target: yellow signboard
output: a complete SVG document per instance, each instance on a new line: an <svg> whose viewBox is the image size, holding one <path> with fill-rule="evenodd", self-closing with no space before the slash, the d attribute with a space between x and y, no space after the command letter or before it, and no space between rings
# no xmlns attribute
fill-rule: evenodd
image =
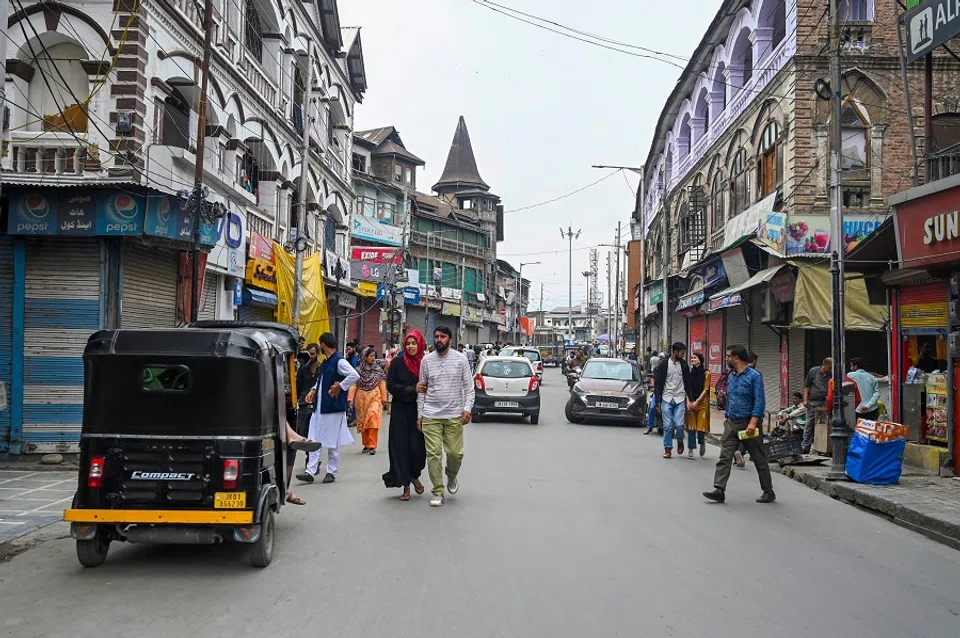
<svg viewBox="0 0 960 638"><path fill-rule="evenodd" d="M360 296L365 297L377 297L377 284L374 282L358 281L358 287L357 291Z"/></svg>
<svg viewBox="0 0 960 638"><path fill-rule="evenodd" d="M900 310L901 324L902 328L929 327L946 327L948 322L948 306L947 302L935 302L933 303L909 304L902 305Z"/></svg>
<svg viewBox="0 0 960 638"><path fill-rule="evenodd" d="M257 288L275 293L277 293L277 283L276 268L274 264L269 261L259 258L252 258L247 261L247 265L245 279L246 283Z"/></svg>

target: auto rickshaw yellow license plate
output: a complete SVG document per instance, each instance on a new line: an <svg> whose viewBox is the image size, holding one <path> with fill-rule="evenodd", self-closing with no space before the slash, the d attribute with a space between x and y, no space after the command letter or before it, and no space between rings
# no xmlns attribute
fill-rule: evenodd
<svg viewBox="0 0 960 638"><path fill-rule="evenodd" d="M215 495L214 507L217 509L241 509L246 507L246 492L216 492Z"/></svg>

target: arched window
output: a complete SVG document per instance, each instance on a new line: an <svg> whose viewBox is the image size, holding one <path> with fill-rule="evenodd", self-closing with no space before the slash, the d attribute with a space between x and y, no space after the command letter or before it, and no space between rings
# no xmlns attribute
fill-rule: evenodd
<svg viewBox="0 0 960 638"><path fill-rule="evenodd" d="M776 121L771 121L767 125L762 134L759 147L758 170L758 184L759 196L763 197L775 191L778 186L782 184L783 178L783 148L780 128Z"/></svg>
<svg viewBox="0 0 960 638"><path fill-rule="evenodd" d="M712 212L711 216L712 224L712 231L716 232L723 228L726 222L724 207L724 183L722 171L718 169L715 174L713 179L711 191L711 202Z"/></svg>
<svg viewBox="0 0 960 638"><path fill-rule="evenodd" d="M78 134L88 131L88 106L80 102L90 93L89 76L81 64L88 56L81 46L69 40L42 47L32 44L37 57L30 61L35 72L29 82L27 99L32 108L37 110L42 117L40 122L31 121L26 127L30 130L55 131L68 130Z"/></svg>
<svg viewBox="0 0 960 638"><path fill-rule="evenodd" d="M731 216L737 215L745 210L749 204L748 194L747 153L745 149L740 148L735 155L730 167L731 191Z"/></svg>
<svg viewBox="0 0 960 638"><path fill-rule="evenodd" d="M840 121L841 133L840 156L841 181L843 188L844 207L857 207L865 205L870 196L870 166L868 130L866 122L855 105L847 101L841 108Z"/></svg>
<svg viewBox="0 0 960 638"><path fill-rule="evenodd" d="M743 59L743 78L741 86L746 86L752 78L753 66L753 46L748 42L744 50Z"/></svg>
<svg viewBox="0 0 960 638"><path fill-rule="evenodd" d="M305 99L306 81L305 76L300 67L295 65L293 79L293 122L298 133L303 134L305 122Z"/></svg>
<svg viewBox="0 0 960 638"><path fill-rule="evenodd" d="M692 185L688 187L688 198L681 206L679 213L679 250L681 254L697 249L704 244L706 233L706 191L701 182L701 177L699 173L694 179Z"/></svg>
<svg viewBox="0 0 960 638"><path fill-rule="evenodd" d="M260 17L253 0L246 0L245 9L245 22L244 43L245 47L248 51L258 62L262 62L263 53L262 26Z"/></svg>

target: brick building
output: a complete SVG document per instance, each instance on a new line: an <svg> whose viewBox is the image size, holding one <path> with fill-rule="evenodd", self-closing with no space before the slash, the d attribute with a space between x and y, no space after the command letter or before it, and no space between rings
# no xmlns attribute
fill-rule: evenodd
<svg viewBox="0 0 960 638"><path fill-rule="evenodd" d="M829 353L830 295L822 296L829 245L830 132L832 125L830 102L817 98L815 83L829 80L829 18L824 4L803 0L724 1L663 108L645 164L645 197L635 212L635 240L643 236L646 280L634 290L636 321L644 306L646 346L684 340L706 355L714 373L722 368L724 347L740 342L759 355L770 407L776 407L802 384L804 370ZM870 0L846 0L840 3L842 92L841 110L844 237L849 249L877 228L889 214L886 197L912 183L913 161L892 6ZM873 370L886 370L886 353L877 351L875 337L888 326L888 312L869 303L862 280L847 283L847 349L849 356L868 354ZM934 95L955 84L960 64L946 57L937 59ZM909 68L910 86L923 87L922 69ZM952 121L945 115L940 138L945 142ZM953 112L946 99L935 106L939 113ZM665 245L667 286L662 288ZM924 143L917 128L919 153Z"/></svg>

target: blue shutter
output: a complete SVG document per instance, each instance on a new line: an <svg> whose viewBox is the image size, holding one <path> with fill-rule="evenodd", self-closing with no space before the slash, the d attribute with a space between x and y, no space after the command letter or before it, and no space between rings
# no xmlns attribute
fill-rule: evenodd
<svg viewBox="0 0 960 638"><path fill-rule="evenodd" d="M13 300L13 283L14 279L13 256L13 239L8 236L0 236L0 383L4 384L6 392L6 405L0 405L0 451L7 452L9 443L11 423L12 399Z"/></svg>
<svg viewBox="0 0 960 638"><path fill-rule="evenodd" d="M100 290L101 272L100 240L95 239L44 239L28 241L26 257L24 335L24 394L23 417L25 452L77 452L82 421L84 372L82 354L88 338L101 326Z"/></svg>

